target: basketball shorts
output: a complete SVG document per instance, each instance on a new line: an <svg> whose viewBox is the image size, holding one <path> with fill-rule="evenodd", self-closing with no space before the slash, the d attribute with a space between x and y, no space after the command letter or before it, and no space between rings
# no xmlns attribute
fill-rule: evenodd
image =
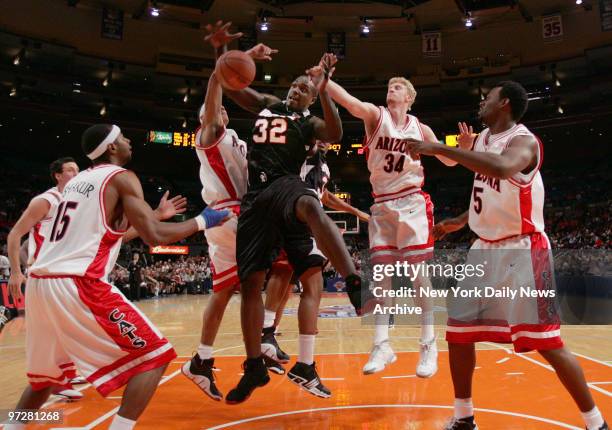
<svg viewBox="0 0 612 430"><path fill-rule="evenodd" d="M298 277L311 267L323 266L327 260L318 248L306 224L299 221L295 213L295 204L301 196L309 196L319 201L316 193L311 189L296 175L281 177L263 190L250 191L243 197L237 230L237 248L236 252L239 278L243 280L252 273L271 268L281 249L285 250L288 260Z"/></svg>
<svg viewBox="0 0 612 430"><path fill-rule="evenodd" d="M237 217L232 217L222 225L215 228L205 230L205 236L208 244L208 248L213 276L213 292L217 292L227 288L232 288L239 285L238 274L236 260L236 245ZM230 209L237 215L239 215L239 207L223 208Z"/></svg>
<svg viewBox="0 0 612 430"><path fill-rule="evenodd" d="M448 317L446 336L447 341L453 343L470 343L484 341L504 343L512 343L516 352L557 349L563 346L560 334L560 321L554 280L553 263L548 239L543 232L509 238L495 242L490 242L479 239L474 242L467 256L466 264L482 266L482 276L472 276L457 283L457 294L450 294L447 298Z"/></svg>
<svg viewBox="0 0 612 430"><path fill-rule="evenodd" d="M432 257L434 244L433 235L433 204L428 194L422 191L418 191L404 197L375 203L371 207L371 216L368 225L370 249L370 259L373 264L386 264L398 261L407 261L411 263L419 263Z"/></svg>
<svg viewBox="0 0 612 430"><path fill-rule="evenodd" d="M152 323L137 308L132 305L116 287L101 280L78 277L54 278L37 278L30 276L27 281L26 292L26 363L29 382L34 390L40 390L53 385L63 385L74 376L75 368L104 396L126 384L132 376L160 367L176 358L176 354L172 346Z"/></svg>

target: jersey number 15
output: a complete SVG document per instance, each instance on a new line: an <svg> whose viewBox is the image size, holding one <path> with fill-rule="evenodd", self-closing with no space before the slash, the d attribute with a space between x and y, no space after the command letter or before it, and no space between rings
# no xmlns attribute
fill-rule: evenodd
<svg viewBox="0 0 612 430"><path fill-rule="evenodd" d="M257 144L286 144L286 133L288 125L286 119L277 117L278 118L259 118L255 123L256 131L253 135L253 142Z"/></svg>
<svg viewBox="0 0 612 430"><path fill-rule="evenodd" d="M50 237L50 241L53 242L61 240L64 236L70 224L71 218L68 212L77 208L79 202L69 201L63 201L58 207L56 217L53 224L53 228Z"/></svg>

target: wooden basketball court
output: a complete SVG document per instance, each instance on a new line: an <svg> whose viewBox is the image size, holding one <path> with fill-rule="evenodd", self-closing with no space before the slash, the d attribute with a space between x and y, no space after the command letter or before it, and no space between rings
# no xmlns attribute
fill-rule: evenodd
<svg viewBox="0 0 612 430"><path fill-rule="evenodd" d="M364 326L359 318L320 318L316 360L319 373L332 393L331 399L319 399L293 385L286 377L273 374L268 385L255 391L247 402L233 406L211 400L179 372L181 364L189 360L199 341L201 314L209 296L182 296L141 301L139 306L158 326L174 345L180 357L169 366L151 403L137 426L142 429L353 429L440 429L452 413L453 394L443 325L437 326L440 371L430 380L415 377L419 329L414 326L399 326L390 331L392 344L398 355L398 361L381 373L365 376L361 372L371 346L373 327ZM552 370L537 353L515 354L503 345L483 343L479 345L474 384L474 402L477 412L477 421L481 429L583 429L582 420L577 409ZM612 326L565 326L562 331L565 342L578 357L599 408L608 420L612 415ZM85 395L84 399L73 404L52 399L45 408L64 410L64 424L52 426L31 425L27 428L59 428L106 429L119 406L121 391L113 392L106 400L99 396L90 385L78 387ZM13 408L25 384L25 321L21 318L10 323L0 335L0 353L2 360L0 379L3 395L0 401L0 409ZM215 347L218 387L225 395L239 380L244 353L239 321L240 296L235 296L228 307ZM295 315L285 315L281 324L282 335L277 338L283 349L295 358L297 351L297 319ZM343 295L324 297L322 307L349 302ZM297 307L298 297L292 297L287 308Z"/></svg>

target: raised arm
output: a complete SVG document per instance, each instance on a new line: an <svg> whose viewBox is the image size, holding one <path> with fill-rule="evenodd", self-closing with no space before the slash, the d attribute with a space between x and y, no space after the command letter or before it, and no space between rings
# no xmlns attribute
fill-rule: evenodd
<svg viewBox="0 0 612 430"><path fill-rule="evenodd" d="M20 258L21 239L25 235L38 223L45 218L50 208L50 203L42 198L37 198L32 200L26 209L11 230L7 238L7 250L10 263L10 276L8 284L9 292L14 299L22 296L20 286L26 281L21 269Z"/></svg>
<svg viewBox="0 0 612 430"><path fill-rule="evenodd" d="M507 148L500 154L467 150L459 148L455 148L444 145L413 140L409 141L407 150L414 156L418 154L427 155L441 155L457 162L470 170L493 178L508 179L520 172L533 169L536 165L536 152L538 143L533 136L520 135L513 138L509 143Z"/></svg>
<svg viewBox="0 0 612 430"><path fill-rule="evenodd" d="M281 100L275 96L261 93L249 87L237 91L226 89L224 91L226 95L241 107L246 110L253 113L258 113L266 107L279 102ZM232 22L225 23L218 21L215 26L207 25L206 30L210 33L204 38L214 47L216 59L226 52L228 43L242 36L242 33L230 34L228 30ZM255 60L271 60L271 54L279 52L262 44L259 44L245 52Z"/></svg>
<svg viewBox="0 0 612 430"><path fill-rule="evenodd" d="M210 146L218 139L224 128L223 120L221 115L222 97L223 93L222 88L216 77L215 71L213 72L209 79L204 104L204 116L202 126L202 131L200 134L200 139L197 145L205 148Z"/></svg>
<svg viewBox="0 0 612 430"><path fill-rule="evenodd" d="M317 88L323 113L323 122L318 118L314 118L314 127L315 137L320 140L327 142L336 142L341 140L343 132L341 120L338 111L331 98L327 90L327 85L334 71L331 54L325 54L322 60L321 65L323 73L316 76L310 76Z"/></svg>
<svg viewBox="0 0 612 430"><path fill-rule="evenodd" d="M379 108L372 103L364 102L349 94L345 89L335 82L330 79L327 85L327 90L332 99L349 111L351 115L365 121L367 125L374 126L378 120L379 112ZM329 55L330 67L334 67L337 61L337 57L333 54L324 54L319 66L315 66L305 72L312 77L322 73L322 65L323 59Z"/></svg>

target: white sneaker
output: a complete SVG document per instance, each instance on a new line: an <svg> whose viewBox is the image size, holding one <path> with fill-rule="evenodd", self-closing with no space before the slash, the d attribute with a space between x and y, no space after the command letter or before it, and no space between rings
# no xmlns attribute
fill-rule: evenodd
<svg viewBox="0 0 612 430"><path fill-rule="evenodd" d="M436 342L436 336L432 340L426 343L420 341L419 361L416 368L416 376L423 378L428 378L433 376L437 372L438 368L437 360L438 352Z"/></svg>
<svg viewBox="0 0 612 430"><path fill-rule="evenodd" d="M62 398L68 401L76 401L82 399L84 395L80 392L76 390L70 389L65 389L63 390L58 390L57 392L53 392L53 394Z"/></svg>
<svg viewBox="0 0 612 430"><path fill-rule="evenodd" d="M70 383L73 385L77 385L86 384L87 382L87 381L83 376L77 375L76 377L70 380Z"/></svg>
<svg viewBox="0 0 612 430"><path fill-rule="evenodd" d="M387 364L393 364L397 359L397 357L390 346L389 341L385 340L379 344L374 345L370 354L369 359L363 369L363 374L373 374L384 370Z"/></svg>

